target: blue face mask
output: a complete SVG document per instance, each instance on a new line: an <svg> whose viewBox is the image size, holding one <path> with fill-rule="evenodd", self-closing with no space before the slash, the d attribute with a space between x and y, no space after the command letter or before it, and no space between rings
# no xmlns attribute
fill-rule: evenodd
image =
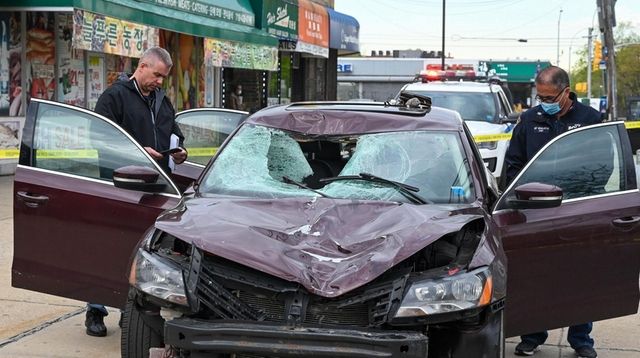
<svg viewBox="0 0 640 358"><path fill-rule="evenodd" d="M554 115L557 114L561 110L559 102L552 103L548 103L542 102L541 105L543 111L550 115Z"/></svg>

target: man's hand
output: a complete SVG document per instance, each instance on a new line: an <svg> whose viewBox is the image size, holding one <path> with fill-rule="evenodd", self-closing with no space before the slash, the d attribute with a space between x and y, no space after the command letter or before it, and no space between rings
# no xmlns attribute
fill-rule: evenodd
<svg viewBox="0 0 640 358"><path fill-rule="evenodd" d="M149 155L156 160L161 160L163 157L163 155L151 147L144 147L144 148Z"/></svg>
<svg viewBox="0 0 640 358"><path fill-rule="evenodd" d="M187 152L184 148L180 148L181 150L182 151L171 154L175 164L180 164L184 162L187 158Z"/></svg>

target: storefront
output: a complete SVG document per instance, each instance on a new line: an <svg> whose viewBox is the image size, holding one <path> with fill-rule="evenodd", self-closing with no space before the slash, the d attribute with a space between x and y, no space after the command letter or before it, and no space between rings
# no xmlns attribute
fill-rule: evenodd
<svg viewBox="0 0 640 358"><path fill-rule="evenodd" d="M262 78L265 72L277 70L278 42L276 38L256 28L254 11L248 0L201 0L179 1L151 0L27 0L14 7L4 6L0 8L0 103L0 160L17 158L21 126L30 98L44 98L92 109L101 93L123 73L132 73L140 56L149 47L162 46L172 54L174 65L164 87L177 110L209 106L224 107L225 95L224 68L230 68L257 71L261 74L253 78L254 88L267 88Z"/></svg>

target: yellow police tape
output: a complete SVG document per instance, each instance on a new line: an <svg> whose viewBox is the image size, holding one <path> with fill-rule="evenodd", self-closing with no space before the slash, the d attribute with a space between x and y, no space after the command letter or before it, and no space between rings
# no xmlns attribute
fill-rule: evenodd
<svg viewBox="0 0 640 358"><path fill-rule="evenodd" d="M199 157L210 157L214 156L217 152L219 148L220 147L187 147L188 155L188 156Z"/></svg>
<svg viewBox="0 0 640 358"><path fill-rule="evenodd" d="M80 159L89 159L99 157L96 149L82 149L80 150L37 150L37 157L41 159L69 159L73 158ZM187 147L188 155L196 157L211 157L215 155L220 147ZM507 141L511 139L512 133L503 133L499 134L478 135L473 137L476 143L498 141ZM19 149L0 149L0 159L17 159L19 156ZM626 129L635 129L640 128L640 121L624 122Z"/></svg>
<svg viewBox="0 0 640 358"><path fill-rule="evenodd" d="M484 142L501 141L505 141L510 140L511 136L511 133L502 133L500 134L479 135L473 137L476 143Z"/></svg>

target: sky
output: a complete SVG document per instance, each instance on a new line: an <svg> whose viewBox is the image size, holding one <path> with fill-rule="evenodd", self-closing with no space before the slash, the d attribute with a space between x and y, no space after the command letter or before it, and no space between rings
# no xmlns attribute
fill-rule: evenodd
<svg viewBox="0 0 640 358"><path fill-rule="evenodd" d="M559 65L565 69L579 58L577 51L587 46L588 27L594 27L594 33L599 36L596 0L446 0L445 21L445 53L455 58L465 59L536 60L548 60L555 65L559 57ZM360 50L363 55L369 56L372 50L417 49L438 51L442 49L442 0L335 0L335 10L355 17L360 25ZM629 22L635 32L640 34L640 0L617 0L615 8L617 23ZM527 39L527 42L518 42L518 39Z"/></svg>

